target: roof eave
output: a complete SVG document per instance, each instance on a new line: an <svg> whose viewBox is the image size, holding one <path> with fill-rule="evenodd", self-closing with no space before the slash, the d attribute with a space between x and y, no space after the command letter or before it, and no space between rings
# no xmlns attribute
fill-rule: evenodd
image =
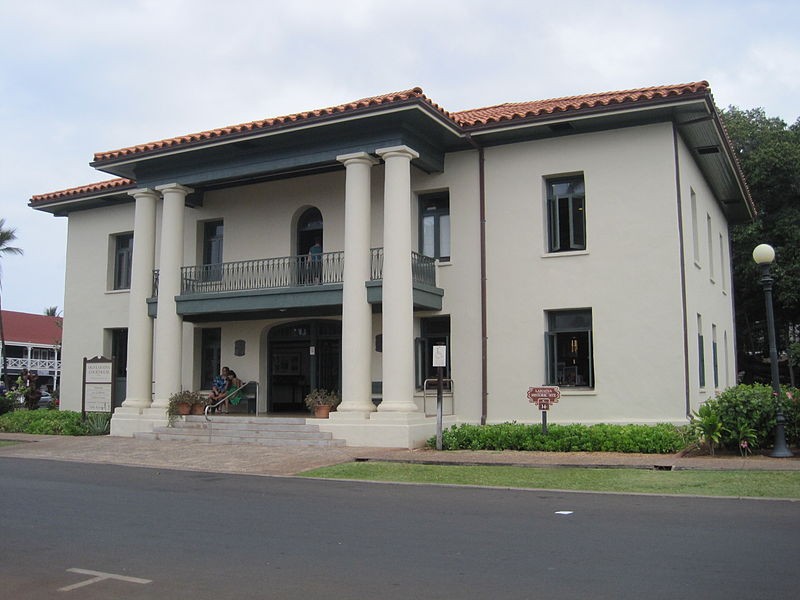
<svg viewBox="0 0 800 600"><path fill-rule="evenodd" d="M674 106L705 102L707 93L694 92L696 93L654 99L617 103L587 108L574 109L534 115L528 117L504 120L474 126L466 125L461 126L463 130L473 136L485 135L501 131L531 127L548 126L552 124L561 122L592 119L598 116L611 116L615 113L626 114L663 108L672 105Z"/></svg>
<svg viewBox="0 0 800 600"><path fill-rule="evenodd" d="M455 137L464 137L461 128L451 119L433 106L424 98L415 97L397 101L392 103L365 107L344 113L328 114L260 129L228 134L214 138L179 143L169 147L136 152L113 158L91 161L90 166L104 172L118 176L135 178L132 168L141 162L189 152L232 144L246 140L255 140L338 124L362 120L380 115L386 115L411 110L420 110L436 123Z"/></svg>

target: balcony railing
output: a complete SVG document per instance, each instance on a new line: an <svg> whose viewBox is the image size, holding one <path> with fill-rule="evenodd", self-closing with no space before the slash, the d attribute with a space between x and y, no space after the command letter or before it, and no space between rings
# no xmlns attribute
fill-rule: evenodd
<svg viewBox="0 0 800 600"><path fill-rule="evenodd" d="M7 367L10 369L21 369L26 368L30 370L45 371L58 371L60 368L61 361L56 359L44 359L7 357Z"/></svg>
<svg viewBox="0 0 800 600"><path fill-rule="evenodd" d="M182 267L181 272L182 279L181 294L209 293L318 285L341 283L343 279L343 252L332 252L311 256L298 256L240 261L227 263Z"/></svg>
<svg viewBox="0 0 800 600"><path fill-rule="evenodd" d="M331 252L313 256L297 256L239 261L209 265L187 266L181 268L181 294L213 293L337 284L343 284L344 252ZM436 286L435 259L413 252L411 256L413 284ZM379 281L383 279L383 248L373 248L371 252L371 265L370 280ZM159 270L154 270L152 298L158 297Z"/></svg>
<svg viewBox="0 0 800 600"><path fill-rule="evenodd" d="M436 286L436 261L432 258L412 251L412 279L414 283Z"/></svg>
<svg viewBox="0 0 800 600"><path fill-rule="evenodd" d="M435 259L429 257L412 251L411 255L412 267L412 280L414 284L421 284L435 286L436 280ZM373 248L371 251L371 280L375 281L383 279L383 248Z"/></svg>

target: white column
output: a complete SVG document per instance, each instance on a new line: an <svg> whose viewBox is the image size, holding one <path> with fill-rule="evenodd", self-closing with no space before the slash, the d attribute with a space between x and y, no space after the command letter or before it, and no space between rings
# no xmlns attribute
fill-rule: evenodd
<svg viewBox="0 0 800 600"><path fill-rule="evenodd" d="M372 311L367 299L366 283L370 278L371 182L371 168L378 161L365 152L360 152L336 157L346 166L344 265L342 328L342 402L336 411L340 413L368 413L376 410L371 400Z"/></svg>
<svg viewBox="0 0 800 600"><path fill-rule="evenodd" d="M130 292L129 293L126 399L122 406L144 408L150 406L152 398L153 323L148 314L147 299L151 295L155 252L156 206L159 194L151 189L139 189L130 193L135 199L135 208Z"/></svg>
<svg viewBox="0 0 800 600"><path fill-rule="evenodd" d="M152 408L166 408L169 396L173 393L179 391L181 386L182 328L182 318L177 314L175 297L180 293L181 274L180 269L183 264L184 227L185 196L193 190L178 184L169 184L155 188L163 195L163 204L160 243L158 308L155 331L155 396Z"/></svg>
<svg viewBox="0 0 800 600"><path fill-rule="evenodd" d="M385 162L383 284L382 288L383 326L382 378L383 382L383 399L378 408L378 412L417 412L418 408L414 402L413 363L413 298L411 256L411 214L410 161L420 154L404 145L376 150Z"/></svg>

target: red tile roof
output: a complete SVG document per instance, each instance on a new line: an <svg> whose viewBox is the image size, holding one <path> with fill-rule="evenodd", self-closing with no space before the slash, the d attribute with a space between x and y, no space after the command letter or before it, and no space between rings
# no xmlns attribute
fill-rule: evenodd
<svg viewBox="0 0 800 600"><path fill-rule="evenodd" d="M163 150L192 143L201 143L216 139L263 130L276 129L282 126L329 117L342 113L347 113L364 110L383 105L418 99L428 104L446 116L447 113L426 97L421 88L417 87L407 90L370 97L335 106L283 116L249 122L157 141L117 150L95 153L94 162L103 162L140 154Z"/></svg>
<svg viewBox="0 0 800 600"><path fill-rule="evenodd" d="M62 335L62 318L14 311L1 310L2 315L5 339L7 344L36 344L48 346L60 344Z"/></svg>
<svg viewBox="0 0 800 600"><path fill-rule="evenodd" d="M89 195L116 189L120 191L127 188L133 188L136 184L134 180L123 178L117 178L110 180L100 182L39 195L32 196L31 201L32 204L42 202L59 200L81 195Z"/></svg>
<svg viewBox="0 0 800 600"><path fill-rule="evenodd" d="M332 117L338 114L367 110L375 107L417 100L427 104L457 125L467 128L540 115L594 108L705 92L709 91L708 81L584 95L531 102L509 103L489 107L449 113L430 100L420 87L366 98L335 106L219 128L110 151L95 153L94 162L100 163L169 149L190 144L204 143L212 140L278 128L298 123Z"/></svg>
<svg viewBox="0 0 800 600"><path fill-rule="evenodd" d="M707 80L693 83L643 88L639 89L607 92L519 103L506 103L494 106L451 113L451 117L462 127L471 127L487 125L500 122L581 110L585 110L608 106L635 103L640 101L682 96L692 94L710 92Z"/></svg>
<svg viewBox="0 0 800 600"><path fill-rule="evenodd" d="M623 105L668 98L710 93L708 81L591 94L528 102L508 103L487 107L449 113L430 100L419 86L403 91L365 98L336 106L230 126L106 152L95 153L94 161L100 163L138 156L184 146L274 129L299 123L334 118L339 114L366 111L378 107L401 103L420 102L426 104L462 130L495 125L501 126L510 121L588 110L617 105ZM135 187L135 182L129 179L119 178L31 197L31 204L58 200Z"/></svg>

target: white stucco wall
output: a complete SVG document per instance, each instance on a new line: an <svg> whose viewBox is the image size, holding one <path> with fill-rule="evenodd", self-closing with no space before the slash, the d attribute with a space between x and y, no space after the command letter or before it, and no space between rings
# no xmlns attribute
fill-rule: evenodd
<svg viewBox="0 0 800 600"><path fill-rule="evenodd" d="M503 146L487 150L487 234L489 285L489 379L491 391L488 420L493 422L509 420L538 421L541 415L525 398L528 387L545 383L545 354L546 310L592 308L595 390L563 390L561 402L549 414L553 422L678 421L685 415L682 320L676 185L671 126L662 124ZM547 254L545 177L583 172L586 190L586 252Z"/></svg>
<svg viewBox="0 0 800 600"><path fill-rule="evenodd" d="M691 408L695 411L700 403L712 397L719 391L736 384L735 331L730 254L730 241L727 223L719 205L683 141L679 139L678 144L681 185L682 216L685 244L687 303L689 385ZM705 387L700 385L697 315L701 316L704 340L705 368ZM714 384L712 352L712 329L715 324L717 331L718 361L718 385ZM697 223L697 253L694 247L693 221L696 217ZM692 191L696 200L696 215L692 210ZM709 221L711 236L709 240Z"/></svg>
<svg viewBox="0 0 800 600"><path fill-rule="evenodd" d="M65 303L64 308L61 407L68 410L80 410L82 393L81 385L83 359L110 353L110 336L107 331L114 328L128 328L128 291L113 291L113 266L109 269L109 261L113 264L114 245L109 236L133 231L133 204L127 204L70 213L68 221L67 252L65 280Z"/></svg>
<svg viewBox="0 0 800 600"><path fill-rule="evenodd" d="M429 175L415 169L413 173L412 186L414 197L412 204L413 218L412 247L418 249L418 197L422 194L444 190L449 190L451 238L451 261L439 264L437 285L445 290L441 313L419 313L421 317L445 314L451 317L450 358L451 371L459 416L469 420L479 419L481 408L481 314L480 291L480 205L477 150L447 154L443 173Z"/></svg>

